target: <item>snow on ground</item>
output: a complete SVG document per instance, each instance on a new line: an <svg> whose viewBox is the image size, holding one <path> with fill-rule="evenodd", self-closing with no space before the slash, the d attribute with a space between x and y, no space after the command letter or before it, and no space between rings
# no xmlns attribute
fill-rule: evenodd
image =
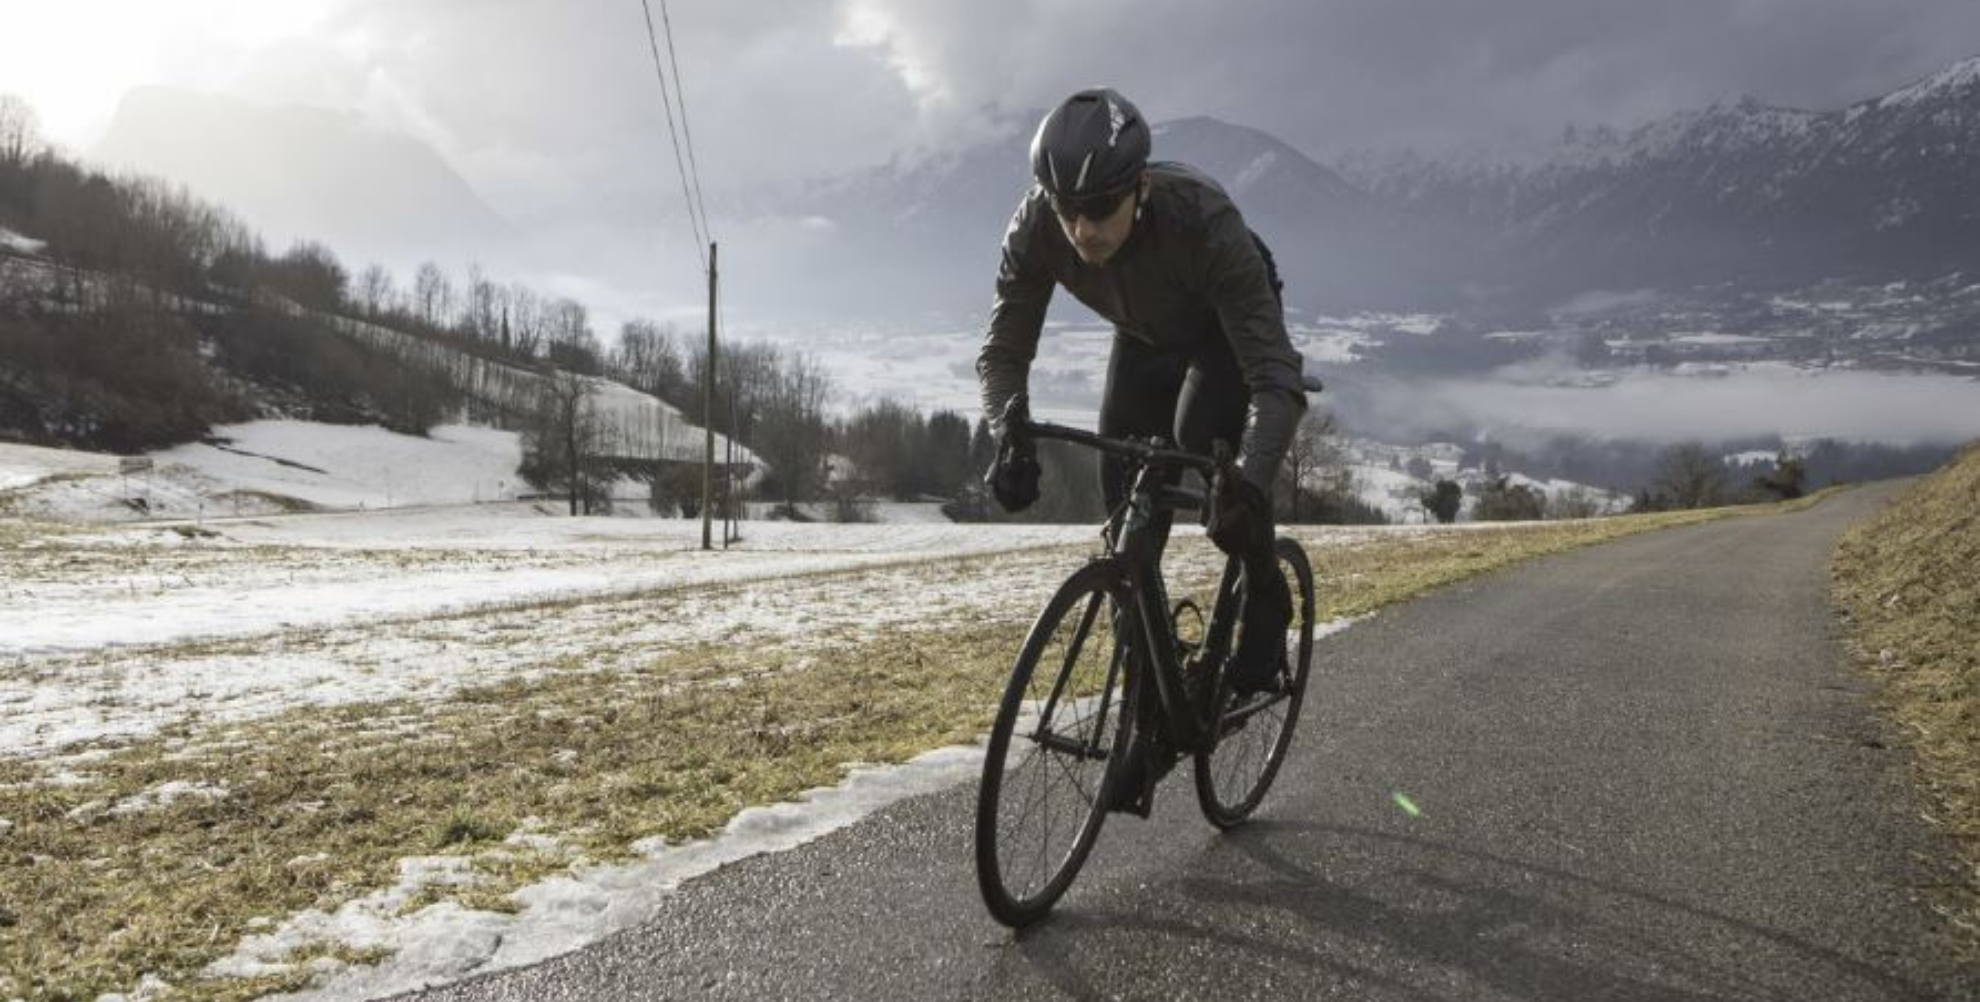
<svg viewBox="0 0 1980 1002"><path fill-rule="evenodd" d="M1778 450L1748 450L1741 452L1726 454L1721 457L1721 462L1725 465L1731 467L1739 467L1763 464L1773 464L1780 456Z"/></svg>
<svg viewBox="0 0 1980 1002"><path fill-rule="evenodd" d="M441 425L424 438L394 433L378 426L338 426L295 421L272 420L216 427L210 442L176 447L153 454L158 463L181 466L242 489L292 497L323 507L344 508L456 503L508 499L529 490L516 473L522 455L517 433L477 427Z"/></svg>
<svg viewBox="0 0 1980 1002"><path fill-rule="evenodd" d="M383 963L340 970L312 990L277 997L298 1002L356 1002L443 984L469 976L528 965L582 948L641 922L685 881L752 856L789 850L851 825L898 800L941 791L976 778L982 766L982 745L937 749L897 766L854 768L838 786L807 791L791 802L744 809L715 838L674 846L660 841L641 847L649 858L631 865L582 868L512 894L523 908L513 915L468 911L448 902L405 915L403 908L424 886L458 878L462 863L448 856L403 861L396 886L341 906L337 912L306 911L290 918L279 929L244 940L233 956L214 965L214 971L249 976L306 945L331 940L359 949L382 948L393 952ZM1315 634L1323 637L1353 624L1342 620L1320 625Z"/></svg>
<svg viewBox="0 0 1980 1002"><path fill-rule="evenodd" d="M942 511L941 502L912 502L862 501L857 503L858 522L886 525L948 525L952 522ZM740 529L747 532L759 523L779 519L782 505L772 502L749 502L744 506L748 519ZM813 522L836 521L837 504L829 502L801 503L796 506L803 518Z"/></svg>
<svg viewBox="0 0 1980 1002"><path fill-rule="evenodd" d="M781 641L821 634L826 628L877 629L1008 607L1019 617L1098 539L1090 526L821 525L746 522L743 541L730 551L701 551L699 521L544 517L522 505L210 521L189 539L178 526L119 527L29 539L0 551L10 569L0 595L0 755L40 754L99 736L139 737L198 711L211 721L250 719L292 707L409 697L436 698L601 648L638 653L741 637ZM947 575L941 590L930 593L931 566Z"/></svg>
<svg viewBox="0 0 1980 1002"><path fill-rule="evenodd" d="M118 457L104 454L32 446L0 442L0 491L18 489L58 477L69 476L99 476L117 474L119 467Z"/></svg>
<svg viewBox="0 0 1980 1002"><path fill-rule="evenodd" d="M795 848L848 826L897 801L944 790L976 778L981 769L983 746L939 748L896 766L854 768L838 786L807 791L793 801L744 809L715 838L674 846L658 840L640 847L649 859L631 865L582 868L512 894L523 907L514 915L469 911L449 902L405 914L402 907L425 885L446 880L463 865L449 857L402 861L400 882L391 888L342 906L337 912L303 911L269 934L247 938L232 956L213 966L216 971L248 976L310 943L339 942L357 949L384 948L394 952L379 965L345 968L309 991L276 997L297 1002L359 1002L539 962L584 947L644 921L682 883L735 861ZM1315 636L1326 636L1353 625L1350 619L1318 625Z"/></svg>
<svg viewBox="0 0 1980 1002"><path fill-rule="evenodd" d="M18 253L32 255L39 254L45 246L45 242L24 236L4 227L0 227L0 248Z"/></svg>
<svg viewBox="0 0 1980 1002"><path fill-rule="evenodd" d="M51 475L5 498L8 508L13 514L60 522L128 522L161 519L201 519L211 515L256 515L295 510L308 504L242 489L182 465L166 464L128 474L118 473L117 457L108 457L108 476L102 469L71 476Z"/></svg>
<svg viewBox="0 0 1980 1002"><path fill-rule="evenodd" d="M934 750L900 766L857 768L838 787L808 791L795 802L745 809L715 838L676 846L652 845L646 861L626 866L588 867L512 894L523 910L513 915L468 911L450 903L403 915L400 910L424 885L449 879L448 857L407 861L397 886L343 906L336 913L306 912L290 919L281 928L243 942L234 956L215 964L215 971L250 976L300 946L327 941L396 951L383 964L344 969L315 989L278 998L316 1002L356 1002L449 982L471 975L523 966L576 950L645 920L665 897L687 880L751 856L794 848L849 825L895 801L965 783L981 769L980 746Z"/></svg>
<svg viewBox="0 0 1980 1002"><path fill-rule="evenodd" d="M591 659L593 649L611 649L619 660L706 641L797 641L833 628L872 630L1010 607L1013 617L1028 609L1079 557L1063 549L1096 539L1094 528L746 523L745 538L733 551L701 551L699 521L545 518L513 505L504 510L428 510L208 522L216 537L184 539L175 528L126 528L30 541L3 554L13 573L0 586L0 665L0 754L39 754L97 737L141 737L195 713L210 722L252 719L297 706L445 696L461 688L534 672L564 656ZM938 593L927 593L931 563L956 570ZM1026 556L961 563L953 557L1013 552ZM600 671L618 662L599 655Z"/></svg>
<svg viewBox="0 0 1980 1002"><path fill-rule="evenodd" d="M1060 579L1099 547L1094 526L746 524L744 540L730 552L699 550L699 522L654 519L546 518L516 506L289 516L211 522L188 539L178 526L116 527L0 539L0 559L10 570L0 585L0 756L36 758L95 739L140 738L195 718L210 726L255 719L297 708L402 699L440 700L464 688L531 676L563 661L607 672L670 650L714 642L808 648L891 629L932 629L961 619L1023 623ZM1169 565L1174 579L1213 577L1222 561L1193 527L1178 530ZM1405 528L1301 530L1310 547L1353 546Z"/></svg>
<svg viewBox="0 0 1980 1002"><path fill-rule="evenodd" d="M1429 484L1409 474L1383 466L1354 464L1349 467L1360 499L1382 511L1394 524L1423 523L1428 517L1420 499Z"/></svg>
<svg viewBox="0 0 1980 1002"><path fill-rule="evenodd" d="M120 456L0 444L0 490L10 513L63 522L110 522L257 515L313 509L365 509L511 499L530 489L515 473L521 456L517 434L480 427L440 426L425 437L398 434L376 426L346 426L284 420L268 420L216 427L210 440L153 452L150 468L120 475Z"/></svg>
<svg viewBox="0 0 1980 1002"><path fill-rule="evenodd" d="M1674 332L1666 336L1667 340L1674 344L1701 346L1765 345L1772 343L1770 338L1715 332Z"/></svg>

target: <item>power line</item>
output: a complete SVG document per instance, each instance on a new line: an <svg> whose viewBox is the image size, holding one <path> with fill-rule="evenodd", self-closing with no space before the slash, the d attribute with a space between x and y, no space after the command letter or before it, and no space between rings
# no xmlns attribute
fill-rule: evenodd
<svg viewBox="0 0 1980 1002"><path fill-rule="evenodd" d="M689 172L681 150L681 140L674 121L674 103L667 84L667 73L660 54L657 34L653 21L648 0L641 0L656 76L662 90L663 102L678 173L681 181L683 197L696 242L696 253L705 273L709 267L705 246L711 242L707 235L704 221L699 214L689 187Z"/></svg>
<svg viewBox="0 0 1980 1002"><path fill-rule="evenodd" d="M667 0L661 0L663 30L667 40L668 58L674 80L673 96L680 109L682 133L687 147L689 164L697 206L700 211L703 227L710 241L714 239L703 199L695 151L685 98L685 91L680 79L678 58L675 52Z"/></svg>

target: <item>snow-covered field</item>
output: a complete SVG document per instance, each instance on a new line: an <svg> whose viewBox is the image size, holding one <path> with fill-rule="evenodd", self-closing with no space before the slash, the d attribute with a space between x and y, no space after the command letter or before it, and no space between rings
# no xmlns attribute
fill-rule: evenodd
<svg viewBox="0 0 1980 1002"><path fill-rule="evenodd" d="M0 688L0 754L39 754L98 737L140 737L193 715L209 722L248 719L290 708L406 697L435 698L603 646L633 651L704 642L808 635L833 624L878 629L895 622L1034 602L1077 556L986 561L983 577L929 595L922 586L928 561L1080 544L1096 537L1090 526L1034 527L748 524L743 541L730 551L701 551L699 521L547 518L526 506L271 517L209 524L186 535L186 526L101 529L27 538L6 547L7 577L0 592Z"/></svg>
<svg viewBox="0 0 1980 1002"><path fill-rule="evenodd" d="M26 516L66 522L124 522L161 519L200 519L318 509L360 509L505 500L528 490L515 472L522 454L516 433L476 427L441 426L425 438L394 433L376 426L325 425L298 421L269 420L216 427L210 440L151 453L149 468L120 473L120 457L0 443L0 487L10 512Z"/></svg>
<svg viewBox="0 0 1980 1002"><path fill-rule="evenodd" d="M333 426L294 421L259 421L215 428L213 443L185 445L153 454L156 463L181 466L240 490L292 497L327 508L369 508L430 504L454 504L510 499L529 490L516 473L522 455L517 433L480 427L440 426L424 438L394 433L378 426Z"/></svg>
<svg viewBox="0 0 1980 1002"><path fill-rule="evenodd" d="M14 490L62 477L85 476L100 476L117 473L120 464L116 456L5 443L0 443L0 491Z"/></svg>

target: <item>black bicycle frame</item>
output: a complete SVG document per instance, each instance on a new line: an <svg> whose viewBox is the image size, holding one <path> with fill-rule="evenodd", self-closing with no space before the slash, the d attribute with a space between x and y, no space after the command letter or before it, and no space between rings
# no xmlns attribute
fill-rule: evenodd
<svg viewBox="0 0 1980 1002"><path fill-rule="evenodd" d="M1206 736L1207 722L1185 688L1165 583L1160 570L1159 541L1150 529L1158 513L1198 509L1206 502L1202 493L1167 482L1171 470L1194 469L1206 473L1215 468L1215 459L1169 449L1159 440L1141 441L1110 439L1074 428L1029 422L1024 429L1034 437L1070 441L1129 459L1137 468L1127 504L1107 526L1108 557L1119 561L1126 571L1132 603L1126 611L1128 634L1137 637L1142 664L1126 667L1143 682L1152 682L1174 749L1192 752ZM1241 571L1237 561L1227 561L1212 607L1201 652L1207 663L1215 663L1227 652L1236 617L1232 613ZM1091 602L1076 633L1074 650L1082 645L1101 603ZM1123 665L1118 644L1110 665L1104 699L1110 698ZM1040 720L1049 721L1060 694L1055 689ZM1081 754L1104 758L1097 733L1092 748L1080 749Z"/></svg>

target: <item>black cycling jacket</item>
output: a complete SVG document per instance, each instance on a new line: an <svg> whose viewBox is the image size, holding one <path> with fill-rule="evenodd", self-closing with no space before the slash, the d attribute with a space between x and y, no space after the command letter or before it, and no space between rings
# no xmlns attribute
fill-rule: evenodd
<svg viewBox="0 0 1980 1002"><path fill-rule="evenodd" d="M989 328L977 362L986 416L995 422L1012 396L1026 388L1050 297L1058 284L1116 327L1117 336L1134 338L1160 349L1181 347L1207 337L1228 337L1252 397L1240 455L1245 477L1267 494L1305 406L1300 357L1291 345L1266 259L1231 199L1214 181L1184 164L1156 163L1149 166L1150 189L1128 239L1105 265L1093 266L1081 260L1063 231L1043 190L1035 185L1020 202L1005 236Z"/></svg>

